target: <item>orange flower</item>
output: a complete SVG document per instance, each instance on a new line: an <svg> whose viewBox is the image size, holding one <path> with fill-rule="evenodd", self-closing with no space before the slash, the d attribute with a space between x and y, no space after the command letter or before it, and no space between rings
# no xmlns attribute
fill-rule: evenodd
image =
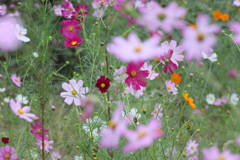
<svg viewBox="0 0 240 160"><path fill-rule="evenodd" d="M220 17L221 20L224 21L228 21L229 19L229 15L227 13L223 13Z"/></svg>
<svg viewBox="0 0 240 160"><path fill-rule="evenodd" d="M189 94L187 93L182 93L183 96L185 100L190 106L192 109L197 108L197 107L194 103L193 104L194 100L192 97L188 97Z"/></svg>
<svg viewBox="0 0 240 160"><path fill-rule="evenodd" d="M182 83L181 82L182 78L180 74L176 73L173 73L171 76L171 81L176 84Z"/></svg>
<svg viewBox="0 0 240 160"><path fill-rule="evenodd" d="M206 110L203 108L201 108L202 113L206 114Z"/></svg>
<svg viewBox="0 0 240 160"><path fill-rule="evenodd" d="M240 11L240 8L238 8L238 11Z"/></svg>
<svg viewBox="0 0 240 160"><path fill-rule="evenodd" d="M214 20L219 20L221 17L222 13L219 11L213 11L212 13Z"/></svg>

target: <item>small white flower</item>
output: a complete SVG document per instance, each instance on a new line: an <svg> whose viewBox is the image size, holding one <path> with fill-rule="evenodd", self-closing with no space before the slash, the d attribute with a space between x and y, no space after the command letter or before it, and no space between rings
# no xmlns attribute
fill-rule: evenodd
<svg viewBox="0 0 240 160"><path fill-rule="evenodd" d="M23 94L19 94L18 96L17 94L16 101L19 101L23 104L27 104L28 102L27 97L22 95Z"/></svg>
<svg viewBox="0 0 240 160"><path fill-rule="evenodd" d="M101 7L100 9L96 9L93 14L93 16L99 19L104 15L104 11Z"/></svg>
<svg viewBox="0 0 240 160"><path fill-rule="evenodd" d="M2 100L6 103L9 103L10 101L10 97L7 97Z"/></svg>
<svg viewBox="0 0 240 160"><path fill-rule="evenodd" d="M74 160L83 160L83 158L80 154L80 156L74 156Z"/></svg>
<svg viewBox="0 0 240 160"><path fill-rule="evenodd" d="M6 90L6 88L0 88L0 92L5 92Z"/></svg>
<svg viewBox="0 0 240 160"><path fill-rule="evenodd" d="M202 52L202 55L204 59L207 59L211 61L212 62L218 61L217 60L217 54L216 53L212 53L211 56L206 55L205 52Z"/></svg>
<svg viewBox="0 0 240 160"><path fill-rule="evenodd" d="M209 93L206 97L206 102L209 104L213 104L215 101L215 95L210 93L210 95Z"/></svg>
<svg viewBox="0 0 240 160"><path fill-rule="evenodd" d="M230 103L234 105L238 105L237 104L239 100L238 95L235 93L233 93L230 98Z"/></svg>
<svg viewBox="0 0 240 160"><path fill-rule="evenodd" d="M31 40L29 38L25 36L27 33L27 29L26 29L22 27L18 24L16 24L16 26L15 30L16 28L15 33L16 37L21 41L25 42L29 42Z"/></svg>
<svg viewBox="0 0 240 160"><path fill-rule="evenodd" d="M38 53L37 52L33 52L33 55L36 59L38 57Z"/></svg>

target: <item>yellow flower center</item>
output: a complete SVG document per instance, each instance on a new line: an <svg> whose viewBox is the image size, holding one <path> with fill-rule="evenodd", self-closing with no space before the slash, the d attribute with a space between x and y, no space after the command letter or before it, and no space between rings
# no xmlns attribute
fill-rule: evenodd
<svg viewBox="0 0 240 160"><path fill-rule="evenodd" d="M102 4L106 1L102 0L101 3Z"/></svg>
<svg viewBox="0 0 240 160"><path fill-rule="evenodd" d="M23 114L24 114L24 111L22 109L18 109L18 113Z"/></svg>
<svg viewBox="0 0 240 160"><path fill-rule="evenodd" d="M116 126L116 123L111 120L108 122L108 126L112 128L113 130Z"/></svg>
<svg viewBox="0 0 240 160"><path fill-rule="evenodd" d="M226 160L226 158L222 155L218 156L218 159L216 160Z"/></svg>
<svg viewBox="0 0 240 160"><path fill-rule="evenodd" d="M72 40L71 45L73 45L73 46L77 44L77 41L73 41Z"/></svg>
<svg viewBox="0 0 240 160"><path fill-rule="evenodd" d="M130 73L132 77L136 76L136 72L134 71L133 71Z"/></svg>
<svg viewBox="0 0 240 160"><path fill-rule="evenodd" d="M105 86L105 84L103 82L100 86L102 87L100 88L104 88Z"/></svg>
<svg viewBox="0 0 240 160"><path fill-rule="evenodd" d="M69 27L68 28L69 31L73 31L74 28L71 26Z"/></svg>
<svg viewBox="0 0 240 160"><path fill-rule="evenodd" d="M36 132L39 133L41 132L40 129L36 129Z"/></svg>
<svg viewBox="0 0 240 160"><path fill-rule="evenodd" d="M146 134L146 132L140 132L138 135L139 138L141 138L145 136Z"/></svg>
<svg viewBox="0 0 240 160"><path fill-rule="evenodd" d="M148 73L150 74L151 73L148 69Z"/></svg>
<svg viewBox="0 0 240 160"><path fill-rule="evenodd" d="M172 87L171 86L167 86L167 88L169 91Z"/></svg>
<svg viewBox="0 0 240 160"><path fill-rule="evenodd" d="M4 158L10 158L10 154L6 153L5 155L4 153Z"/></svg>
<svg viewBox="0 0 240 160"><path fill-rule="evenodd" d="M71 92L74 96L75 95L77 94L76 90L72 90Z"/></svg>
<svg viewBox="0 0 240 160"><path fill-rule="evenodd" d="M164 20L166 16L165 14L159 14L158 17L160 20Z"/></svg>
<svg viewBox="0 0 240 160"><path fill-rule="evenodd" d="M45 145L43 146L46 146L46 143L45 142L41 144Z"/></svg>
<svg viewBox="0 0 240 160"><path fill-rule="evenodd" d="M135 49L135 52L140 52L141 50L141 46L137 46Z"/></svg>
<svg viewBox="0 0 240 160"><path fill-rule="evenodd" d="M15 80L17 83L19 81L17 77Z"/></svg>
<svg viewBox="0 0 240 160"><path fill-rule="evenodd" d="M192 146L191 145L191 149L194 149L196 147Z"/></svg>
<svg viewBox="0 0 240 160"><path fill-rule="evenodd" d="M203 41L204 37L204 35L200 33L198 33L197 38L198 41Z"/></svg>

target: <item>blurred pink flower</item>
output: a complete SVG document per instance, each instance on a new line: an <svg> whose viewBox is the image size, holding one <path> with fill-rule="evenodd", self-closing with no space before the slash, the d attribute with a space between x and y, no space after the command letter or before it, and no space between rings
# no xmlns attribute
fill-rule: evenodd
<svg viewBox="0 0 240 160"><path fill-rule="evenodd" d="M126 66L126 72L128 75L129 76L125 79L125 83L129 86L133 86L131 87L135 90L139 90L141 89L140 86L145 87L146 87L147 81L142 78L144 77L148 77L149 75L148 70L141 70L139 69L143 66L144 62L145 61L141 61L137 62L132 62L127 65L129 66Z"/></svg>
<svg viewBox="0 0 240 160"><path fill-rule="evenodd" d="M31 128L30 131L32 134L41 136L43 133L48 133L49 131L49 129L45 129L43 130L42 126L42 122L41 122L37 120L33 123L35 124L31 124Z"/></svg>
<svg viewBox="0 0 240 160"><path fill-rule="evenodd" d="M138 99L139 98L144 94L143 91L147 88L140 86L140 90L135 90L131 87L133 86L127 86L124 91L122 95L124 96L122 97L126 96L126 93L128 93L132 95L136 98Z"/></svg>
<svg viewBox="0 0 240 160"><path fill-rule="evenodd" d="M160 74L156 73L153 69L152 71L152 65L148 65L148 64L146 61L143 66L142 66L140 70L147 70L149 74L147 78L146 76L147 79L153 80Z"/></svg>
<svg viewBox="0 0 240 160"><path fill-rule="evenodd" d="M90 118L91 117L94 110L94 108L98 100L97 97L93 96L90 96L86 98L81 100L81 107L83 108L83 112L81 118L84 123L88 118Z"/></svg>
<svg viewBox="0 0 240 160"><path fill-rule="evenodd" d="M64 20L60 23L65 27L60 28L61 33L66 37L76 36L78 34L78 30L82 29L81 25L80 27L79 25L78 27L79 21L75 20Z"/></svg>
<svg viewBox="0 0 240 160"><path fill-rule="evenodd" d="M174 63L170 60L172 56L173 52L173 50L171 49L166 52L162 52L164 53L160 54L160 59L159 59L164 65L163 69L162 69L164 73L168 73L169 72L171 74L173 74L173 70L176 70L178 67L178 65Z"/></svg>
<svg viewBox="0 0 240 160"><path fill-rule="evenodd" d="M115 69L114 74L113 72L114 80L119 83L124 83L124 80L128 77L127 73L126 75L125 66L122 66L118 69Z"/></svg>
<svg viewBox="0 0 240 160"><path fill-rule="evenodd" d="M18 117L26 120L26 121L30 122L34 121L31 119L38 119L38 118L35 114L29 113L28 112L32 109L28 106L24 106L22 109L20 101L15 102L12 98L10 101L10 107L12 111L13 111L15 115L20 116Z"/></svg>
<svg viewBox="0 0 240 160"><path fill-rule="evenodd" d="M78 7L74 9L76 10L73 12L72 13L72 18L76 19L77 20L83 20L84 16L88 15L89 14L88 10L88 6L85 4L78 4Z"/></svg>
<svg viewBox="0 0 240 160"><path fill-rule="evenodd" d="M238 154L231 154L231 151L229 149L224 151L221 153L216 146L214 146L208 149L204 148L202 151L203 155L203 160L221 160L219 159L223 160L221 159L226 160L238 160L240 159L240 155Z"/></svg>
<svg viewBox="0 0 240 160"><path fill-rule="evenodd" d="M38 143L35 144L40 147L41 151L43 147L42 144L44 144L44 151L45 149L48 153L50 150L54 150L55 149L51 146L49 145L51 145L55 142L53 141L48 141L48 137L49 139L48 135L46 135L44 136L44 140L42 143L42 137L38 136L36 137L35 135L35 137L38 142Z"/></svg>
<svg viewBox="0 0 240 160"><path fill-rule="evenodd" d="M216 106L220 106L226 104L228 99L228 97L224 97L220 98L217 98L213 104Z"/></svg>
<svg viewBox="0 0 240 160"><path fill-rule="evenodd" d="M154 108L154 111L150 114L153 115L154 118L158 120L160 120L160 119L163 115L162 110L163 112L163 107L161 107L161 104L156 104Z"/></svg>
<svg viewBox="0 0 240 160"><path fill-rule="evenodd" d="M20 87L22 82L21 81L20 77L16 77L18 76L16 74L12 74L11 77L12 82L18 87Z"/></svg>
<svg viewBox="0 0 240 160"><path fill-rule="evenodd" d="M104 13L104 9L100 8L98 9L96 9L93 14L93 16L99 19L102 17L103 17Z"/></svg>
<svg viewBox="0 0 240 160"><path fill-rule="evenodd" d="M1 147L0 150L0 159L3 160L18 160L17 157L18 156L14 153L16 152L15 148L8 146L3 146L5 147Z"/></svg>
<svg viewBox="0 0 240 160"><path fill-rule="evenodd" d="M165 81L166 88L168 91L168 92L173 94L173 95L177 94L177 88L175 87L175 83L173 83L170 79L169 81Z"/></svg>
<svg viewBox="0 0 240 160"><path fill-rule="evenodd" d="M62 10L64 10L64 8L60 5L55 5L53 6L54 10L54 14L57 16L62 16Z"/></svg>
<svg viewBox="0 0 240 160"><path fill-rule="evenodd" d="M239 147L240 145L240 134L236 139L236 143Z"/></svg>
<svg viewBox="0 0 240 160"><path fill-rule="evenodd" d="M164 34L162 31L158 30L154 31L150 31L149 33L151 37L158 36L160 39L161 41L161 39Z"/></svg>
<svg viewBox="0 0 240 160"><path fill-rule="evenodd" d="M65 98L64 102L68 104L69 105L71 105L73 102L74 100L74 104L77 106L81 105L81 99L85 98L85 96L84 94L88 93L88 87L83 87L83 81L81 80L80 79L77 83L76 80L72 79L69 82L69 84L65 82L62 84L62 88L66 91L68 92L63 92L59 95L63 98Z"/></svg>
<svg viewBox="0 0 240 160"><path fill-rule="evenodd" d="M101 130L101 133L100 133L102 137L100 141L100 147L109 149L113 149L118 147L119 141L123 134L127 129L127 125L129 122L130 121L126 119L122 119L121 113L124 106L124 103L120 102L117 108L116 109L113 113L112 118L108 123L108 128Z"/></svg>
<svg viewBox="0 0 240 160"><path fill-rule="evenodd" d="M228 71L228 75L232 78L236 78L238 74L238 70L234 69L229 69Z"/></svg>
<svg viewBox="0 0 240 160"><path fill-rule="evenodd" d="M4 3L3 5L0 5L0 15L2 15L2 16L6 14L7 12L7 7Z"/></svg>
<svg viewBox="0 0 240 160"><path fill-rule="evenodd" d="M67 0L64 1L66 2L62 3L62 7L65 9L61 10L62 14L63 17L67 18L71 18L73 15L73 13L75 10L72 3Z"/></svg>
<svg viewBox="0 0 240 160"><path fill-rule="evenodd" d="M141 148L143 148L149 146L153 143L154 139L156 139L156 135L155 131L161 126L161 122L159 120L152 118L147 125L141 125L143 124L138 125L136 131L133 131L129 130L124 133L124 135L128 140L129 143L123 147L123 153L129 153L137 150Z"/></svg>
<svg viewBox="0 0 240 160"><path fill-rule="evenodd" d="M80 38L82 37L79 35L73 35L71 36L66 38L66 41L64 41L64 44L69 47L74 48L72 47L76 47L80 44L83 43L84 40Z"/></svg>
<svg viewBox="0 0 240 160"><path fill-rule="evenodd" d="M240 6L240 1L238 0L234 0L233 4L236 6Z"/></svg>
<svg viewBox="0 0 240 160"><path fill-rule="evenodd" d="M181 29L182 28L185 26L185 22L179 18L181 18L184 17L186 13L186 9L178 6L179 5L175 2L172 2L170 3L164 8L159 4L156 2L152 1L150 5L153 6L149 8L145 7L142 7L138 8L141 14L141 17L137 19L137 23L141 25L146 27L149 31L155 31L160 28L164 31L167 32L171 32L173 28Z"/></svg>
<svg viewBox="0 0 240 160"><path fill-rule="evenodd" d="M55 151L51 153L51 160L60 160L61 158L61 156L59 152L55 152Z"/></svg>
<svg viewBox="0 0 240 160"><path fill-rule="evenodd" d="M159 37L152 37L145 41L146 42L141 42L136 33L132 32L133 33L130 33L127 40L126 40L122 37L118 36L113 38L112 43L108 44L107 46L107 50L114 55L119 59L125 62L143 60L150 60L154 58L158 55L158 49Z"/></svg>
<svg viewBox="0 0 240 160"><path fill-rule="evenodd" d="M16 50L19 46L20 48L21 41L19 41L15 34L16 29L15 28L16 25L21 23L20 22L18 19L17 19L13 17L1 17L0 20L0 50L3 51L11 51Z"/></svg>
<svg viewBox="0 0 240 160"><path fill-rule="evenodd" d="M183 37L184 37L181 43L186 53L186 60L189 61L195 59L198 61L200 61L202 57L202 56L201 52L205 52L206 55L211 56L209 55L212 50L212 49L216 42L216 39L214 35L212 34L217 33L220 31L221 27L215 24L209 24L208 18L207 15L203 14L199 14L197 18L196 26L198 26L195 28L191 27L187 27L187 28L183 30Z"/></svg>

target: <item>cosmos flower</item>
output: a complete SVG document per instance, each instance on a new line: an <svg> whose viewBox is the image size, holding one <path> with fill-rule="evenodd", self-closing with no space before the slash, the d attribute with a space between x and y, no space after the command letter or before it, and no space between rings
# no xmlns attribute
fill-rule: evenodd
<svg viewBox="0 0 240 160"><path fill-rule="evenodd" d="M94 108L97 102L98 102L98 98L92 95L89 96L85 98L86 99L81 100L81 107L83 108L83 112L81 116L82 121L84 122L89 118L91 117L94 110Z"/></svg>
<svg viewBox="0 0 240 160"><path fill-rule="evenodd" d="M22 82L21 81L20 77L16 77L18 76L16 74L12 74L11 77L12 82L18 87L20 87Z"/></svg>
<svg viewBox="0 0 240 160"><path fill-rule="evenodd" d="M229 25L229 27L232 31L233 29L234 34L235 33L233 38L237 44L240 44L240 23L238 22L231 22ZM240 2L239 3L240 5Z"/></svg>
<svg viewBox="0 0 240 160"><path fill-rule="evenodd" d="M4 3L3 5L0 5L0 15L2 16L6 14L7 12L7 7Z"/></svg>
<svg viewBox="0 0 240 160"><path fill-rule="evenodd" d="M73 102L74 100L74 104L77 106L81 105L81 99L85 98L85 96L84 94L88 93L88 87L83 87L83 81L81 80L80 79L77 83L76 80L72 79L69 82L69 84L65 82L62 84L62 88L66 91L68 92L63 92L59 95L63 98L65 98L64 102L68 104L69 105L71 105Z"/></svg>
<svg viewBox="0 0 240 160"><path fill-rule="evenodd" d="M240 1L238 0L234 0L233 5L234 3L234 5L239 7L240 5Z"/></svg>
<svg viewBox="0 0 240 160"><path fill-rule="evenodd" d="M160 74L156 73L153 69L152 71L152 65L148 65L148 64L146 61L141 68L140 70L148 70L149 76L145 78L152 80L153 80Z"/></svg>
<svg viewBox="0 0 240 160"><path fill-rule="evenodd" d="M23 94L18 94L16 98L15 97L16 101L19 101L23 104L27 104L28 102L27 97L22 95Z"/></svg>
<svg viewBox="0 0 240 160"><path fill-rule="evenodd" d="M220 106L226 104L228 99L228 97L224 97L220 98L217 98L213 104L216 106Z"/></svg>
<svg viewBox="0 0 240 160"><path fill-rule="evenodd" d="M115 81L119 83L124 83L124 80L129 76L126 74L125 67L126 66L122 66L118 69L115 69L113 74L114 78Z"/></svg>
<svg viewBox="0 0 240 160"><path fill-rule="evenodd" d="M214 104L215 100L215 95L210 93L210 95L209 93L206 97L206 102L209 104Z"/></svg>
<svg viewBox="0 0 240 160"><path fill-rule="evenodd" d="M235 106L236 106L239 100L238 95L235 93L233 93L230 98L230 103Z"/></svg>
<svg viewBox="0 0 240 160"><path fill-rule="evenodd" d="M104 9L100 8L101 9L96 9L93 14L93 16L99 19L102 17L103 17L104 13Z"/></svg>
<svg viewBox="0 0 240 160"><path fill-rule="evenodd" d="M140 89L139 90L135 90L131 87L133 86L127 86L124 91L122 95L123 95L124 98L127 93L132 95L133 96L138 99L139 98L145 93L143 91L147 88L140 86Z"/></svg>
<svg viewBox="0 0 240 160"><path fill-rule="evenodd" d="M72 47L76 47L80 44L83 43L84 40L80 38L82 37L79 35L72 35L68 37L67 37L65 42L64 40L64 44L69 47L74 48Z"/></svg>
<svg viewBox="0 0 240 160"><path fill-rule="evenodd" d="M53 6L54 10L54 14L57 16L62 16L62 14L61 10L65 9L61 7L63 6L59 5L55 5Z"/></svg>
<svg viewBox="0 0 240 160"><path fill-rule="evenodd" d="M9 138L5 137L2 137L1 139L4 144L8 144L9 142Z"/></svg>
<svg viewBox="0 0 240 160"><path fill-rule="evenodd" d="M61 156L59 152L55 152L55 151L51 153L51 160L60 160L61 158Z"/></svg>
<svg viewBox="0 0 240 160"><path fill-rule="evenodd" d="M143 77L148 77L149 74L147 70L141 70L139 69L143 66L144 62L145 61L141 61L137 62L133 62L129 63L127 67L126 68L126 72L128 75L129 76L125 79L125 83L129 86L133 86L131 87L135 90L139 90L141 89L140 86L145 87L146 87L147 81L146 82L143 78L142 80Z"/></svg>
<svg viewBox="0 0 240 160"><path fill-rule="evenodd" d="M177 94L177 88L175 87L175 83L173 83L170 81L165 81L166 88L168 91L168 92L173 94L173 95Z"/></svg>
<svg viewBox="0 0 240 160"><path fill-rule="evenodd" d="M76 20L80 21L84 19L84 16L88 15L90 13L86 10L88 10L88 8L86 4L78 4L78 7L74 9L76 10L73 12L72 13L72 18L76 19Z"/></svg>
<svg viewBox="0 0 240 160"><path fill-rule="evenodd" d="M186 150L187 156L194 154L198 152L197 148L198 146L198 142L197 144L195 139L194 141L190 139L187 144Z"/></svg>
<svg viewBox="0 0 240 160"><path fill-rule="evenodd" d="M31 124L31 128L30 131L32 134L41 136L43 133L48 133L49 131L49 129L44 128L44 131L42 127L42 122L41 122L37 120L33 123L35 124Z"/></svg>
<svg viewBox="0 0 240 160"><path fill-rule="evenodd" d="M107 45L107 49L110 53L114 55L119 59L124 62L134 61L145 60L150 60L156 57L157 57L159 48L158 45L160 39L156 35L155 37L151 37L142 43L140 39L139 39L136 33L132 32L129 35L127 40L126 40L122 37L118 36L113 38L112 43L111 43Z"/></svg>
<svg viewBox="0 0 240 160"><path fill-rule="evenodd" d="M194 100L192 97L188 97L189 93L182 93L183 96L185 100L190 106L192 109L197 108L197 107L194 103L193 104Z"/></svg>
<svg viewBox="0 0 240 160"><path fill-rule="evenodd" d="M16 115L23 119L24 119L29 122L32 122L32 119L36 119L38 118L35 114L29 113L28 112L32 109L28 106L24 106L22 109L20 101L15 102L12 98L10 101L10 107L11 109L14 113Z"/></svg>
<svg viewBox="0 0 240 160"><path fill-rule="evenodd" d="M98 89L99 87L99 89L101 92L102 93L108 92L107 91L107 90L110 86L110 79L104 76L100 76L100 77L97 81L95 85Z"/></svg>
<svg viewBox="0 0 240 160"><path fill-rule="evenodd" d="M1 147L0 150L0 159L3 160L18 160L17 157L18 156L14 153L16 152L15 148L8 146L3 146L5 147Z"/></svg>
<svg viewBox="0 0 240 160"><path fill-rule="evenodd" d="M238 160L240 159L240 155L238 154L231 154L231 151L229 150L225 150L221 153L216 146L214 146L208 149L204 148L202 151L203 155L203 160Z"/></svg>
<svg viewBox="0 0 240 160"><path fill-rule="evenodd" d="M153 115L154 118L158 120L160 120L160 119L163 115L162 110L163 112L163 107L162 109L161 104L156 104L154 108L154 111L150 114Z"/></svg>
<svg viewBox="0 0 240 160"><path fill-rule="evenodd" d="M55 142L53 141L48 141L49 138L48 135L46 135L44 136L44 140L42 143L42 137L40 136L35 137L37 136L34 137L37 139L38 143L35 144L40 147L41 151L43 147L42 144L44 144L44 150L48 152L50 152L48 151L55 149L51 146L49 145L51 145Z"/></svg>
<svg viewBox="0 0 240 160"><path fill-rule="evenodd" d="M82 29L82 27L77 25L80 23L76 20L63 20L61 23L64 27L63 26L60 30L62 34L66 37L70 37L74 36L73 37L77 35L78 34L78 30Z"/></svg>
<svg viewBox="0 0 240 160"><path fill-rule="evenodd" d="M171 81L176 84L182 83L181 82L182 78L180 74L178 73L174 73L172 74L171 75Z"/></svg>
<svg viewBox="0 0 240 160"><path fill-rule="evenodd" d="M29 42L31 40L29 38L25 36L27 33L27 29L24 28L18 24L16 24L16 26L15 30L16 28L15 33L16 37L21 41L25 42Z"/></svg>
<svg viewBox="0 0 240 160"><path fill-rule="evenodd" d="M202 54L202 55L204 59L207 59L211 61L212 62L218 61L217 60L217 54L215 53L210 54L210 56L206 55L203 51Z"/></svg>
<svg viewBox="0 0 240 160"><path fill-rule="evenodd" d="M62 3L62 7L65 9L61 10L62 14L63 17L67 18L71 18L73 14L72 14L75 10L72 3L67 0L64 1L66 2Z"/></svg>

